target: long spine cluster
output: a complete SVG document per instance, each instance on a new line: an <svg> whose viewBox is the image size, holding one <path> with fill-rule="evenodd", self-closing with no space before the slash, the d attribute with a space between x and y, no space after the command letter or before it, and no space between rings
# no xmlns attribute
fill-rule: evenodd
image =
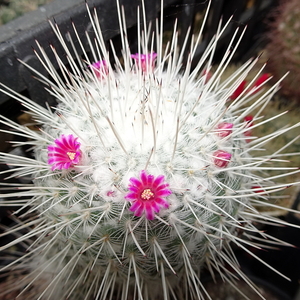
<svg viewBox="0 0 300 300"><path fill-rule="evenodd" d="M15 212L26 220L8 232L17 235L17 239L0 248L1 251L23 242L28 243L28 253L1 269L22 268L31 270L24 282L28 289L41 277L45 278L46 285L36 299L67 297L71 299L128 299L129 295L135 299L155 299L162 292L163 300L184 298L203 299L206 292L199 278L200 266L205 265L213 276L218 273L233 286L236 273L252 286L240 269L230 245L235 244L259 260L247 247L261 248L262 239L275 245L282 243L256 228L253 221L289 224L258 212L255 206L266 200L269 194L287 188L287 184L274 184L273 180L283 177L282 173L297 174L299 168L270 167L269 163L282 162L284 146L273 154L254 158L249 156L270 140L300 125L296 124L260 138L249 136L250 130L273 119L262 120L260 115L279 87L280 82L264 92L262 88L267 79L259 84L260 73L248 85L238 89L257 60L249 61L223 82L221 78L242 38L243 31L232 51L233 42L238 34L238 29L234 34L222 61L213 74L211 63L218 40L229 23L219 29L194 70L190 67L204 27L192 45L187 63L182 71L183 55L186 45L178 52L176 24L172 39L163 52L163 18L161 14L155 33L146 24L146 12L142 5L142 22L138 8L138 54L132 54L126 38L126 23L123 9L117 4L123 54L121 63L112 44L112 54L106 51L97 14L88 10L96 37L95 42L88 38L93 62L83 47L83 63L79 58L72 41L67 45L56 24L50 23L66 54L70 68L66 68L52 46L62 77L56 70L40 45L35 53L50 75L51 80L41 75L23 62L30 69L37 74L60 103L54 113L2 86L1 91L17 99L29 110L37 124L44 124L37 133L3 118L1 122L17 130L19 135L28 137L35 151L35 158L27 158L2 152L0 160L14 168L4 172L20 177L33 174L33 183L11 188L13 193L0 195L6 199L0 205L23 206ZM280 173L262 178L259 173L270 169ZM251 121L243 121L253 110L257 111ZM29 232L20 236L16 233L22 228L30 228ZM178 282L183 282L182 295L178 290ZM248 239L243 239L238 234L241 230ZM274 204L264 202L266 206L279 208ZM66 287L63 291L58 288L62 283ZM115 65L109 63L111 54ZM79 37L74 24L75 36Z"/></svg>

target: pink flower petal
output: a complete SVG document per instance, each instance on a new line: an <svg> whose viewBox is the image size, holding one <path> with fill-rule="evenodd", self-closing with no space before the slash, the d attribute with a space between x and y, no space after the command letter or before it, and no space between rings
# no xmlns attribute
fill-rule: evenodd
<svg viewBox="0 0 300 300"><path fill-rule="evenodd" d="M147 203L146 205L145 203L145 214L147 219L149 220L153 220L155 216L154 214L153 207L152 205Z"/></svg>
<svg viewBox="0 0 300 300"><path fill-rule="evenodd" d="M160 211L160 205L156 202L158 201L153 201L155 202L151 203L151 206L154 212L157 213Z"/></svg>
<svg viewBox="0 0 300 300"><path fill-rule="evenodd" d="M163 189L163 190L156 192L156 196L159 197L165 197L170 195L171 193L171 191L166 189Z"/></svg>
<svg viewBox="0 0 300 300"><path fill-rule="evenodd" d="M138 196L138 194L134 192L130 193L128 193L125 197L125 199L130 200L128 201L135 200Z"/></svg>
<svg viewBox="0 0 300 300"><path fill-rule="evenodd" d="M156 187L160 185L164 180L164 176L162 175L160 175L156 177L153 183L153 186Z"/></svg>
<svg viewBox="0 0 300 300"><path fill-rule="evenodd" d="M138 193L139 192L139 188L135 186L131 186L128 188L131 192Z"/></svg>
<svg viewBox="0 0 300 300"><path fill-rule="evenodd" d="M156 201L161 206L164 208L169 208L169 206L170 206L168 202L162 198L157 198Z"/></svg>
<svg viewBox="0 0 300 300"><path fill-rule="evenodd" d="M159 185L156 189L158 191L165 189L170 185L168 184L163 184Z"/></svg>
<svg viewBox="0 0 300 300"><path fill-rule="evenodd" d="M48 148L48 164L52 165L51 169L53 170L57 169L60 170L64 169L68 169L74 165L79 163L81 155L80 144L77 140L78 138L71 135L61 135L59 139L55 139L55 145L50 145L46 148Z"/></svg>
<svg viewBox="0 0 300 300"><path fill-rule="evenodd" d="M135 54L131 54L131 58L133 58L136 62L137 67L139 68L145 73L153 70L155 66L155 62L157 55L156 53L142 54L137 53Z"/></svg>
<svg viewBox="0 0 300 300"><path fill-rule="evenodd" d="M130 210L134 212L142 206L142 204L138 202L134 202L130 208Z"/></svg>
<svg viewBox="0 0 300 300"><path fill-rule="evenodd" d="M142 216L143 213L145 208L144 209L144 205L141 205L137 207L134 211L134 215L138 217Z"/></svg>
<svg viewBox="0 0 300 300"><path fill-rule="evenodd" d="M168 188L169 184L164 182L164 176L162 175L157 176L156 178L152 175L143 170L140 174L139 178L135 178L133 177L129 179L129 184L128 188L129 192L125 195L125 199L131 202L132 204L129 210L133 212L135 216L141 216L143 213L148 220L153 220L155 217L155 213L159 213L162 208L168 208L169 204L165 198L173 192Z"/></svg>
<svg viewBox="0 0 300 300"><path fill-rule="evenodd" d="M147 186L148 180L147 175L145 171L142 171L140 175L140 176L142 183L142 184L144 187Z"/></svg>
<svg viewBox="0 0 300 300"><path fill-rule="evenodd" d="M149 186L153 186L154 176L152 175L148 175L147 178L147 185Z"/></svg>
<svg viewBox="0 0 300 300"><path fill-rule="evenodd" d="M142 186L142 182L141 182L137 179L133 177L131 178L130 179L130 183L131 181L132 185L138 187L136 188L140 188Z"/></svg>

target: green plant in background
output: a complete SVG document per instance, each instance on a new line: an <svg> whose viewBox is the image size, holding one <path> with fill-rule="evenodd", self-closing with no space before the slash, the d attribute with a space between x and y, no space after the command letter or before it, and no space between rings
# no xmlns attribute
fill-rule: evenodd
<svg viewBox="0 0 300 300"><path fill-rule="evenodd" d="M12 20L22 15L27 12L35 10L40 6L50 2L53 0L10 0L8 1L4 1L0 3L0 25L7 23Z"/></svg>
<svg viewBox="0 0 300 300"><path fill-rule="evenodd" d="M251 133L252 136L260 137L271 134L290 124L295 124L299 122L299 109L295 105L293 101L288 102L280 92L288 77L293 76L289 73L281 84L280 89L264 109L259 113L266 119L270 119L270 121L260 126L252 128ZM285 147L286 156L285 157L285 166L291 167L296 166L300 166L300 157L299 153L300 145L300 141L298 137L299 129L296 127L283 134L275 137L267 143L266 143L262 149L256 151L256 155L272 155L275 149ZM278 197L269 197L269 201L281 206L290 207L292 204L298 192L298 187L295 186L277 193ZM251 81L260 68L269 69L270 58L265 50L261 55L260 61L257 64L249 73L244 82L244 89L246 84ZM240 65L231 64L223 74L221 80L224 80L242 66ZM293 173L280 180L286 183L293 181L299 181L300 179L299 173ZM282 216L286 213L283 210L274 208L275 209L271 209L273 214L277 216ZM271 84L274 79L272 74L268 73L266 74L271 80L267 82L266 87L271 87ZM265 171L265 176L271 176L277 173L270 169ZM255 102L259 97L254 97L245 107ZM252 113L252 116L259 112L260 108L256 108ZM261 209L271 212L269 207L262 207ZM279 118L271 119L280 114L283 115ZM217 67L214 65L213 69ZM239 87L242 88L243 84ZM266 65L266 60L268 61Z"/></svg>
<svg viewBox="0 0 300 300"><path fill-rule="evenodd" d="M270 41L266 48L269 58L270 56L269 67L271 71L277 79L279 78L289 71L290 73L281 89L281 93L287 97L289 101L293 100L297 103L299 103L300 91L299 85L300 75L300 38L299 34L300 28L300 10L299 1L293 0L286 1L282 1L274 14L274 21L270 26L270 30L269 37Z"/></svg>
<svg viewBox="0 0 300 300"><path fill-rule="evenodd" d="M256 228L255 223L266 222L290 225L258 211L255 206L265 205L273 207L268 201L269 195L298 182L274 183L287 175L298 173L298 168L284 167L284 146L269 155L256 156L256 152L276 136L283 135L300 124L282 128L268 135L256 138L251 133L253 129L282 115L265 120L260 115L278 89L280 81L268 90L263 88L269 77L259 72L250 83L244 83L245 78L258 60L250 60L224 81L219 80L230 62L237 46L231 51L236 32L220 65L211 73L211 62L218 41L228 23L216 33L194 70L191 65L203 28L190 47L190 53L186 65L182 68L184 45L180 53L177 43L178 36L175 25L172 38L163 51L163 11L159 23L154 31L146 25L146 16L138 11L138 53L132 53L126 37L126 23L121 8L117 5L121 31L122 59L117 58L113 44L110 53L106 49L97 15L89 12L96 39L84 53L83 61L74 59L71 35L65 41L58 28L52 25L69 61L68 69L52 49L61 72L60 76L39 44L36 54L49 73L51 80L37 74L60 103L53 112L3 86L1 91L17 99L24 105L40 127L38 133L2 117L2 123L11 126L18 136L26 136L34 152L34 159L1 152L0 161L11 166L9 177L32 176L32 184L11 185L11 194L2 194L1 205L22 206L16 212L19 217L17 225L1 235L15 234L17 238L0 248L3 251L21 243L28 250L1 270L10 274L27 273L22 281L14 282L11 289L37 292L31 299L202 299L207 294L200 278L201 269L207 268L213 277L219 273L223 279L233 285L237 275L251 285L250 281L241 271L231 247L232 243L258 259L247 247L261 248L262 243L281 244L281 242ZM269 168L278 174L264 177ZM86 51L93 53L91 59ZM17 147L25 142L16 142ZM2 294L10 292L8 287Z"/></svg>

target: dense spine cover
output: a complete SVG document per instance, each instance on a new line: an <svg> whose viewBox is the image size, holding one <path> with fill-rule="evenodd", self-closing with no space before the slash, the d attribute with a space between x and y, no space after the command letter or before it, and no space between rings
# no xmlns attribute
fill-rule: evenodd
<svg viewBox="0 0 300 300"><path fill-rule="evenodd" d="M182 54L178 52L176 24L172 40L163 51L162 22L153 35L151 28L138 26L139 53L131 53L126 36L125 18L118 5L122 46L122 62L116 57L113 46L111 54L106 51L96 13L90 16L97 39L90 44L94 58L91 62L86 52L82 63L74 61L71 54L73 50L61 36L56 24L52 26L66 53L70 65L67 69L56 55L62 76L61 78L39 45L37 54L53 80L43 79L59 102L54 112L45 109L4 87L3 91L21 101L41 127L38 133L2 118L3 122L27 137L34 150L35 158L27 158L11 154L1 153L0 161L14 167L12 176L32 175L33 184L18 187L20 191L1 196L8 198L2 205L22 205L21 213L28 209L17 227L29 229L28 233L20 236L0 250L22 242L28 244L29 250L23 257L7 266L2 270L27 270L29 274L20 285L35 286L33 299L146 299L201 299L206 292L200 280L200 272L204 266L213 274L218 273L228 281L233 283L236 273L251 284L239 268L230 244L235 244L249 252L247 246L260 247L264 239L274 244L281 242L254 227L253 221L284 222L258 212L255 206L264 203L270 193L287 188L287 184L274 183L288 168L273 165L281 162L281 149L276 150L273 155L251 156L269 140L299 125L284 128L268 136L257 138L251 136L251 128L266 123L259 115L278 89L279 83L266 90L262 88L270 77L258 74L247 86L244 79L257 61L250 60L222 83L220 78L234 53L230 44L223 60L215 71L211 72L211 62L216 45L224 29L220 29L207 48L195 69L191 71L191 63L202 32L193 44L186 65L182 68ZM260 177L266 169L279 170L279 175ZM138 24L142 23L138 9ZM292 168L291 172L298 172L298 168ZM254 116L248 116L256 109ZM241 237L242 231L247 239Z"/></svg>

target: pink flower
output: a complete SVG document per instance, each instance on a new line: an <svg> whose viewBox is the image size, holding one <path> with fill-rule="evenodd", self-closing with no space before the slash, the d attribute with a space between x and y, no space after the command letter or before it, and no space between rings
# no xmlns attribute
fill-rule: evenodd
<svg viewBox="0 0 300 300"><path fill-rule="evenodd" d="M145 74L147 71L151 71L153 70L155 66L155 62L157 55L157 54L153 52L154 53L144 54L135 53L137 54L131 54L131 58L133 58L136 62L136 64L139 68L140 66L142 70Z"/></svg>
<svg viewBox="0 0 300 300"><path fill-rule="evenodd" d="M232 133L233 123L221 122L223 123L219 123L216 128L217 135L222 138L227 136L231 134Z"/></svg>
<svg viewBox="0 0 300 300"><path fill-rule="evenodd" d="M218 150L213 153L213 161L215 165L216 166L222 168L226 168L229 163L232 155L229 153L225 151L221 150Z"/></svg>
<svg viewBox="0 0 300 300"><path fill-rule="evenodd" d="M58 169L60 170L64 169L68 169L72 166L78 163L81 155L80 147L80 143L77 141L78 137L74 137L71 133L71 135L62 135L54 141L55 145L48 146L48 164L52 165L52 170Z"/></svg>
<svg viewBox="0 0 300 300"><path fill-rule="evenodd" d="M102 79L108 74L108 68L105 60L101 60L96 62L88 66L94 73L95 74L97 78Z"/></svg>
<svg viewBox="0 0 300 300"><path fill-rule="evenodd" d="M155 213L157 213L163 208L168 208L169 204L164 198L171 194L171 190L168 188L169 184L164 182L164 175L159 175L155 179L153 175L148 175L144 170L140 172L140 179L134 177L130 178L129 191L125 198L132 203L130 211L134 212L134 215L140 217L144 212L147 220L153 220L155 216Z"/></svg>

